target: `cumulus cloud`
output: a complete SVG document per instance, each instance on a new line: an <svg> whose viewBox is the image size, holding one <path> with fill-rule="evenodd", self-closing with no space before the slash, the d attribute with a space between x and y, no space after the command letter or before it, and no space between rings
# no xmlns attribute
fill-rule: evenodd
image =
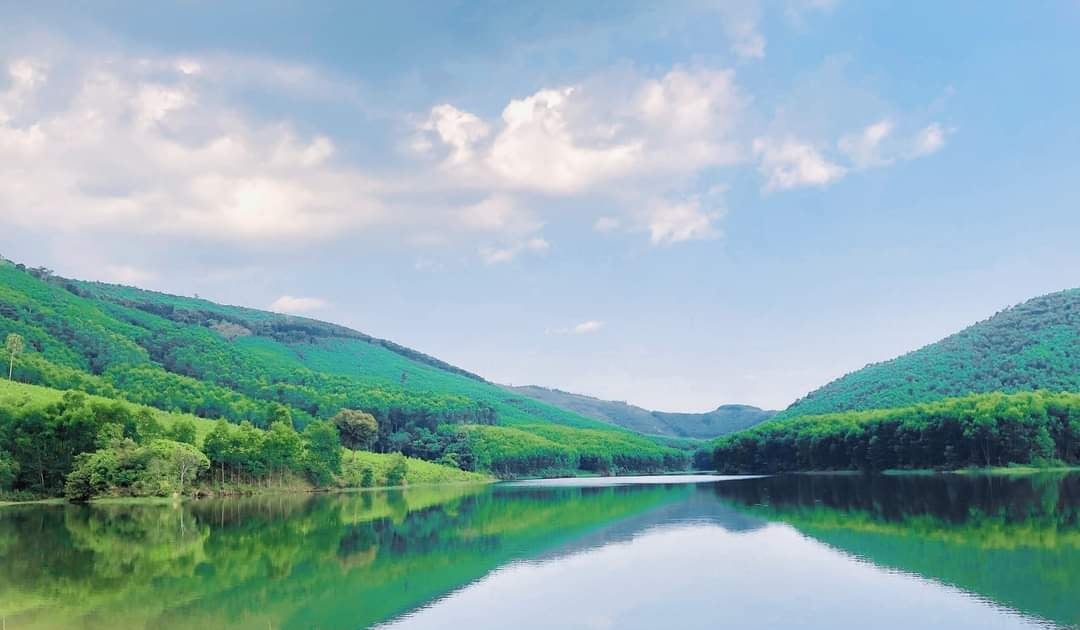
<svg viewBox="0 0 1080 630"><path fill-rule="evenodd" d="M287 295L282 295L269 305L268 309L275 312L290 314L302 314L322 310L330 305L323 299L311 297L298 297Z"/></svg>
<svg viewBox="0 0 1080 630"><path fill-rule="evenodd" d="M754 154L759 159L759 171L766 180L764 187L766 191L784 190L808 186L824 187L847 174L847 169L828 160L813 145L791 138L776 140L762 137L754 140L753 145Z"/></svg>
<svg viewBox="0 0 1080 630"><path fill-rule="evenodd" d="M635 78L614 85L598 80L570 86L543 89L525 97L509 101L498 120L488 122L448 104L435 106L417 127L418 136L413 145L426 153L442 154L441 169L454 175L458 183L488 189L533 192L564 196L612 189L628 178L689 175L704 167L736 163L739 154L731 132L745 103L735 84L733 71L676 68L659 78Z"/></svg>
<svg viewBox="0 0 1080 630"><path fill-rule="evenodd" d="M605 324L603 321L595 320L588 320L572 326L556 329L554 332L561 335L582 335L595 333L601 330Z"/></svg>
<svg viewBox="0 0 1080 630"><path fill-rule="evenodd" d="M218 101L200 80L206 69L193 60L151 62L102 59L63 60L76 79L50 85L47 107L37 102L49 80L45 63L19 59L6 65L10 86L0 97L0 219L38 227L49 225L59 228L103 227L118 231L222 240L320 239L379 222L385 213L375 193L376 183L355 169L333 163L334 144L327 136L302 136L285 122L260 122Z"/></svg>

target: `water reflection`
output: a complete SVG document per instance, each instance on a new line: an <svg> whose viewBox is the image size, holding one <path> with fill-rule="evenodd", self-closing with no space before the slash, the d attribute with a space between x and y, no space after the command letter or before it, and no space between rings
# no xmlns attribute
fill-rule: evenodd
<svg viewBox="0 0 1080 630"><path fill-rule="evenodd" d="M0 509L0 612L9 628L359 628L394 620L402 626L549 627L554 618L569 626L655 627L668 614L667 626L712 627L724 618L740 627L760 627L817 609L812 627L836 627L856 622L866 605L838 603L861 588L863 598L886 597L896 605L922 606L925 612L964 611L941 618L953 627L1013 626L1030 621L1003 608L1066 625L1080 620L1073 584L1080 576L1079 477L1008 479L814 477L732 480L707 483L590 484L459 486L328 496L284 496L160 505L30 506ZM995 605L979 602L965 593L977 594ZM918 581L895 570L926 577Z"/></svg>

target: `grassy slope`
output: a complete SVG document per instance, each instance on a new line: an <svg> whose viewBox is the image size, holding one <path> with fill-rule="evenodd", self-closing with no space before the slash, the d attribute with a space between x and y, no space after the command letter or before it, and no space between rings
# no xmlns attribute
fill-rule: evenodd
<svg viewBox="0 0 1080 630"><path fill-rule="evenodd" d="M974 393L997 391L1011 392L1040 389L1052 391L1080 391L1080 289L1072 289L1036 298L1004 311L938 342L892 360L868 366L834 381L809 394L778 415L782 418L850 410L897 407Z"/></svg>
<svg viewBox="0 0 1080 630"><path fill-rule="evenodd" d="M483 482L491 479L485 475L469 472L413 458L406 458L408 465L406 480L411 484ZM49 388L0 380L0 406L43 405L59 401L64 392ZM395 456L368 452L356 452L345 449L345 463L355 462L362 467L366 466L373 469L376 486L383 486ZM198 439L200 443L213 428L214 421L187 414L166 412L124 401L119 401L133 408L149 408L166 429L181 420L191 421L195 425ZM116 400L97 396L89 396L90 401L111 402Z"/></svg>
<svg viewBox="0 0 1080 630"><path fill-rule="evenodd" d="M451 406L465 404L490 409L499 425L527 428L548 423L608 432L613 445L627 446L631 433L605 423L515 394L427 355L332 324L122 286L57 279L45 282L0 260L0 337L14 331L26 337L27 351L19 361L34 374L50 373L52 386L126 398L165 408L177 407L214 418L221 403L244 411L242 417L266 417L266 405L275 398L300 410L288 398L297 388L278 384L309 380L308 387L318 398L318 416L327 417L342 406L350 395L379 400L404 394ZM170 345L188 354L187 361L205 362L187 369L164 365L159 357ZM232 374L248 375L257 369L262 391L236 386ZM243 334L233 339L212 328L222 322ZM569 441L557 445L567 453L573 452L574 435L568 435ZM139 369L157 375L139 383ZM657 448L657 441L644 441L649 448ZM212 399L219 405L201 404ZM206 366L216 373L205 375Z"/></svg>

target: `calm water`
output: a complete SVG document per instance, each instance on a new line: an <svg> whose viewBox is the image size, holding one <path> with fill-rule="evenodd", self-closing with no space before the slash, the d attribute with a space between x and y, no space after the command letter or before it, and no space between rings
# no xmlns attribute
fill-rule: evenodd
<svg viewBox="0 0 1080 630"><path fill-rule="evenodd" d="M1080 614L1080 475L1018 478L803 476L748 479L664 478L543 482L310 497L281 497L154 506L25 506L0 509L0 612L8 630L76 628L247 628L258 629L383 627L388 628L980 628L1077 627Z"/></svg>

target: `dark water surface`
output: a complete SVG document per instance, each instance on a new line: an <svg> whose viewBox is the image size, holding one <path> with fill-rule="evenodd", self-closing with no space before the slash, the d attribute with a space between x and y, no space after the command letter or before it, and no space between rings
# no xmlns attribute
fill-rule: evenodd
<svg viewBox="0 0 1080 630"><path fill-rule="evenodd" d="M163 505L28 506L0 508L0 612L7 629L186 628L437 628L983 628L1080 627L1080 474L1020 477L944 476L792 476L750 479L664 478L586 480L430 488L329 496L290 496Z"/></svg>

